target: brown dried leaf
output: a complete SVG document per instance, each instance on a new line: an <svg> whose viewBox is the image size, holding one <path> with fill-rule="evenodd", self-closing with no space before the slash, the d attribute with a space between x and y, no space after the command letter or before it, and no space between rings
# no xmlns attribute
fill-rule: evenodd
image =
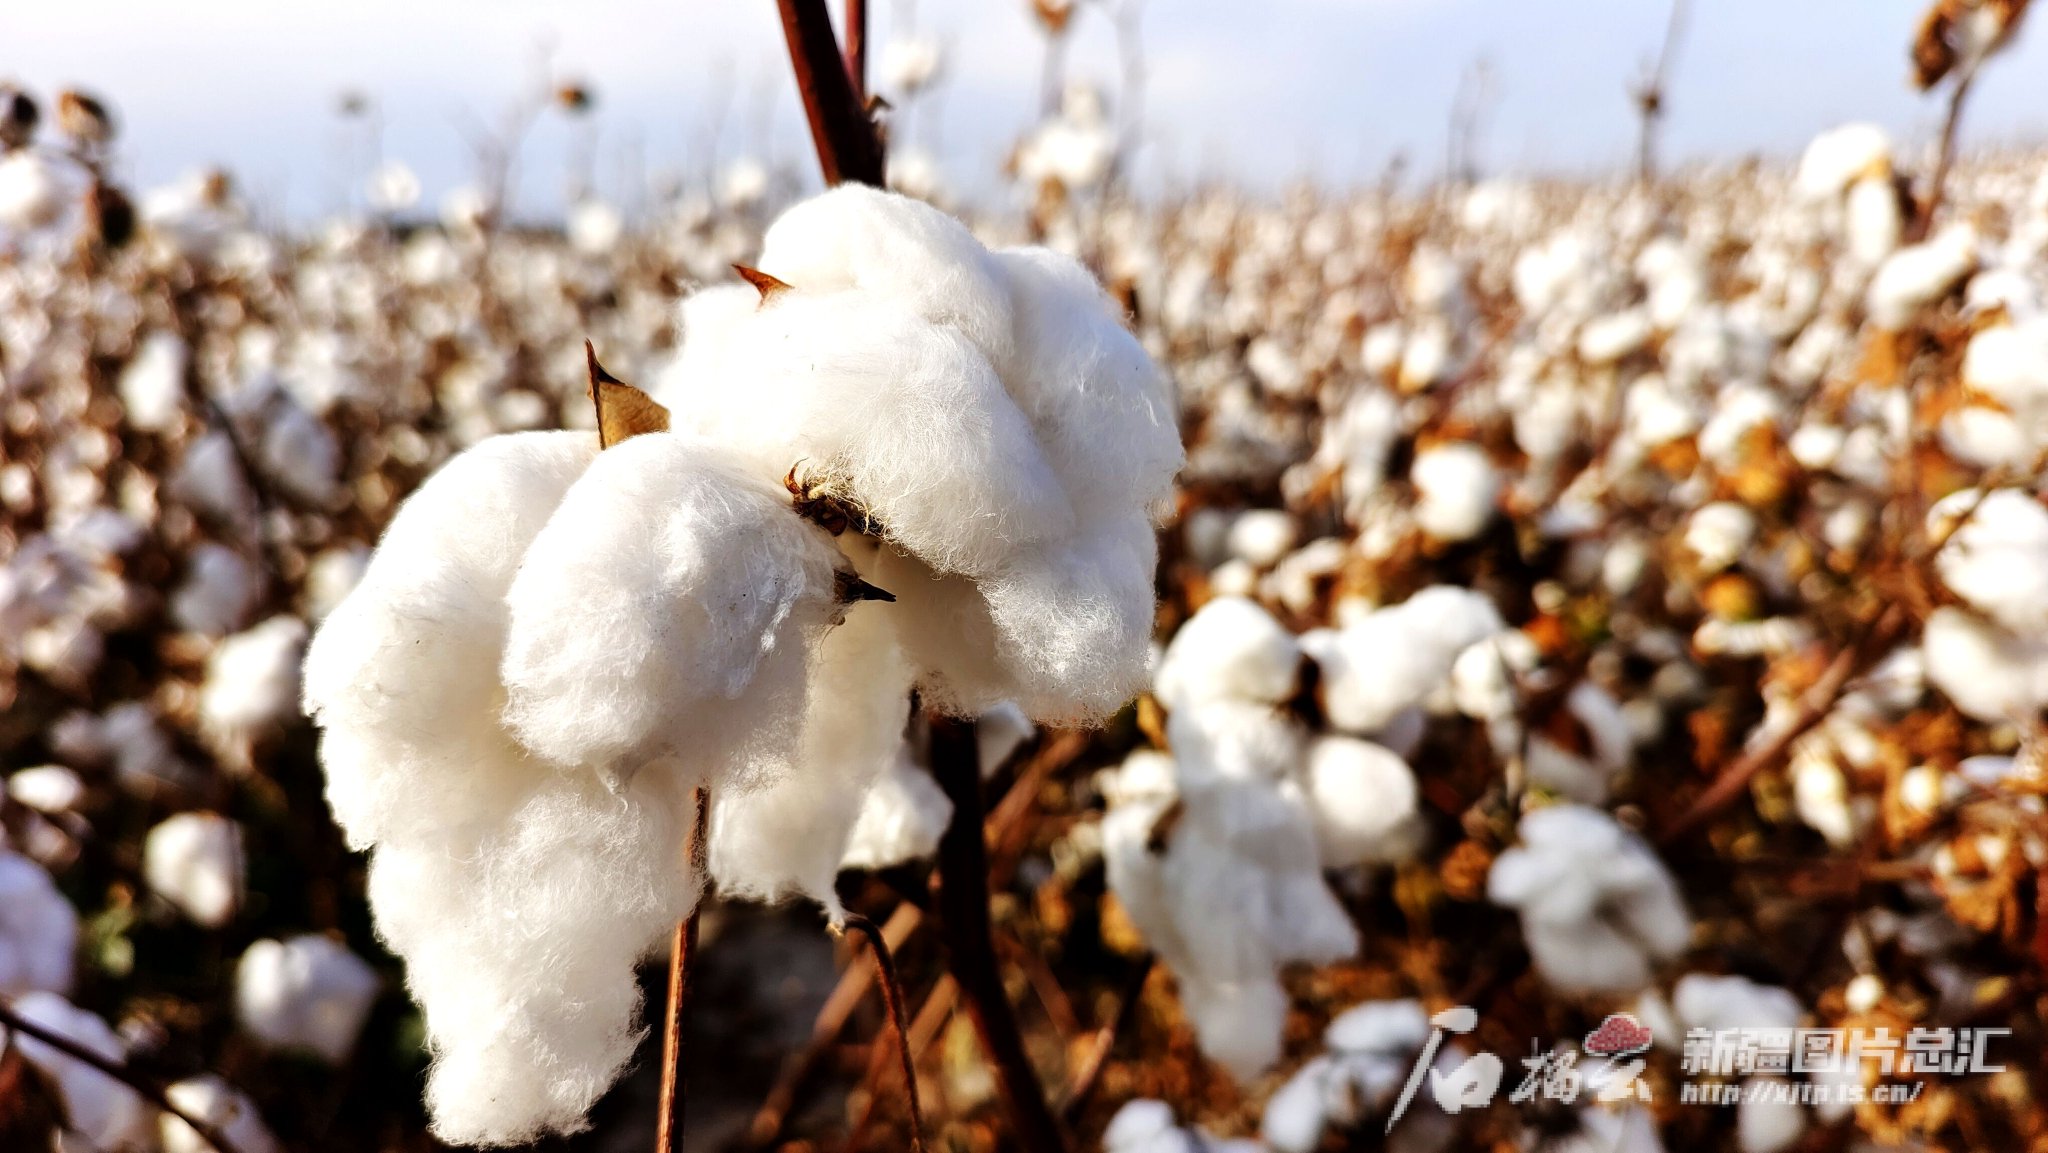
<svg viewBox="0 0 2048 1153"><path fill-rule="evenodd" d="M591 342L585 340L589 380L588 393L596 410L601 448L609 448L631 437L647 433L668 431L671 424L670 412L643 391L612 376L597 360Z"/></svg>
<svg viewBox="0 0 2048 1153"><path fill-rule="evenodd" d="M792 286L776 277L755 268L733 263L732 268L744 280L756 289L760 296L760 305L764 307L781 294L790 290Z"/></svg>

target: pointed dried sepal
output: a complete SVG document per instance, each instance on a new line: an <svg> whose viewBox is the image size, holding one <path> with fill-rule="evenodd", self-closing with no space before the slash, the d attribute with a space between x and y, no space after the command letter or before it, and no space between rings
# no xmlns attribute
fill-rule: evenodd
<svg viewBox="0 0 2048 1153"><path fill-rule="evenodd" d="M894 594L869 583L852 571L842 571L837 574L835 590L838 602L842 604L851 604L863 601L895 602Z"/></svg>
<svg viewBox="0 0 2048 1153"><path fill-rule="evenodd" d="M764 307L782 293L790 290L792 286L782 280L755 268L733 263L732 268L742 279L755 288L760 295L760 305Z"/></svg>
<svg viewBox="0 0 2048 1153"><path fill-rule="evenodd" d="M586 354L589 379L588 393L596 411L601 448L609 448L629 438L646 433L667 431L671 424L669 411L643 391L612 376L597 360L592 343L586 339Z"/></svg>

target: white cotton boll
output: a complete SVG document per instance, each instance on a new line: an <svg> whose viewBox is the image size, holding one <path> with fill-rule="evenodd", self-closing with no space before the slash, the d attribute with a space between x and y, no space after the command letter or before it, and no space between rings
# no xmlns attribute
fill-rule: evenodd
<svg viewBox="0 0 2048 1153"><path fill-rule="evenodd" d="M909 36L890 40L883 48L877 63L877 75L885 89L908 96L919 92L936 78L944 61L940 43L933 37Z"/></svg>
<svg viewBox="0 0 2048 1153"><path fill-rule="evenodd" d="M1424 532L1443 541L1463 541L1479 535L1493 519L1502 485L1501 476L1483 449L1473 444L1456 442L1430 447L1417 455L1410 475L1420 498L1413 515Z"/></svg>
<svg viewBox="0 0 2048 1153"><path fill-rule="evenodd" d="M1672 390L1663 376L1652 373L1637 377L1628 387L1623 403L1624 434L1638 449L1650 449L1694 434L1702 427L1703 419L1695 403Z"/></svg>
<svg viewBox="0 0 2048 1153"><path fill-rule="evenodd" d="M1848 252L1855 261L1869 267L1876 267L1899 246L1903 231L1903 223L1898 194L1887 176L1859 179L1850 189L1845 210Z"/></svg>
<svg viewBox="0 0 2048 1153"><path fill-rule="evenodd" d="M1294 518L1286 511L1271 509L1252 509L1241 514L1232 521L1228 536L1228 547L1232 555L1260 569L1272 568L1293 548L1298 538L1299 528Z"/></svg>
<svg viewBox="0 0 2048 1153"><path fill-rule="evenodd" d="M1688 519L1683 539L1685 547L1695 555L1704 571L1718 572L1733 566L1751 545L1757 529L1755 516L1747 507L1732 502L1722 501L1699 507Z"/></svg>
<svg viewBox="0 0 2048 1153"><path fill-rule="evenodd" d="M311 504L324 507L332 504L337 496L342 450L332 431L314 415L294 401L282 400L273 404L259 444L263 470L290 493Z"/></svg>
<svg viewBox="0 0 2048 1153"><path fill-rule="evenodd" d="M1798 168L1795 185L1800 194L1812 200L1837 196L1861 176L1889 174L1891 164L1891 146L1889 138L1882 128L1869 123L1851 123L1824 132L1809 143Z"/></svg>
<svg viewBox="0 0 2048 1153"><path fill-rule="evenodd" d="M1286 700L1298 690L1302 653L1294 637L1260 605L1240 597L1219 597L1207 603L1176 632L1161 661L1155 680L1155 692L1169 709L1193 707L1205 702L1225 699L1275 703Z"/></svg>
<svg viewBox="0 0 2048 1153"><path fill-rule="evenodd" d="M1584 240L1575 233L1560 233L1543 243L1526 249L1516 257L1511 273L1513 292L1525 315L1531 317L1539 317L1549 312L1572 285L1584 279L1595 257Z"/></svg>
<svg viewBox="0 0 2048 1153"><path fill-rule="evenodd" d="M1672 1008L1687 1028L1717 1031L1730 1030L1789 1030L1798 1026L1803 1010L1796 997L1785 989L1767 986L1737 975L1719 976L1690 972L1679 979L1673 989Z"/></svg>
<svg viewBox="0 0 2048 1153"><path fill-rule="evenodd" d="M280 1147L250 1098L214 1074L204 1074L171 1084L165 1091L167 1099L175 1106L212 1127L240 1153L277 1153ZM160 1116L160 1137L163 1153L212 1153L212 1147L185 1121L167 1112Z"/></svg>
<svg viewBox="0 0 2048 1153"><path fill-rule="evenodd" d="M1221 983L1183 979L1180 986L1181 1001L1192 1022L1202 1053L1240 1081L1254 1080L1280 1058L1287 1005L1286 993L1276 980Z"/></svg>
<svg viewBox="0 0 2048 1153"><path fill-rule="evenodd" d="M584 256L601 257L610 253L618 246L625 229L624 220L617 209L601 200L586 199L577 202L569 211L566 226L567 235L573 249Z"/></svg>
<svg viewBox="0 0 2048 1153"><path fill-rule="evenodd" d="M0 226L16 233L32 232L52 224L63 214L66 202L64 183L52 161L41 154L20 148L0 157Z"/></svg>
<svg viewBox="0 0 2048 1153"><path fill-rule="evenodd" d="M1308 378L1297 357L1288 351L1280 342L1269 337L1260 337L1253 340L1245 353L1245 367L1254 379L1269 393L1280 396L1298 396L1307 386Z"/></svg>
<svg viewBox="0 0 2048 1153"><path fill-rule="evenodd" d="M1213 569L1229 557L1228 543L1230 530L1236 519L1236 514L1211 507L1203 507L1194 510L1184 518L1182 525L1183 544L1186 554L1204 569Z"/></svg>
<svg viewBox="0 0 2048 1153"><path fill-rule="evenodd" d="M17 770L6 778L6 793L13 801L35 811L52 814L74 810L85 797L85 787L81 778L70 769L60 765L50 764Z"/></svg>
<svg viewBox="0 0 2048 1153"><path fill-rule="evenodd" d="M219 814L191 812L173 815L150 830L143 847L143 876L150 888L193 922L207 928L219 928L230 922L242 900L245 870L242 831L236 822Z"/></svg>
<svg viewBox="0 0 2048 1153"><path fill-rule="evenodd" d="M444 227L451 233L467 237L474 237L485 231L496 214L497 207L487 194L475 186L465 185L450 189L439 202L439 217Z"/></svg>
<svg viewBox="0 0 2048 1153"><path fill-rule="evenodd" d="M1326 867L1341 867L1364 862L1396 863L1409 858L1418 847L1424 831L1418 807L1418 788L1414 773L1405 761L1381 746L1349 737L1320 737L1309 746L1305 769L1305 786L1322 864Z"/></svg>
<svg viewBox="0 0 2048 1153"><path fill-rule="evenodd" d="M1037 733L1037 728L1014 702L1004 702L982 713L976 728L977 754L983 777L999 771L1017 750Z"/></svg>
<svg viewBox="0 0 2048 1153"><path fill-rule="evenodd" d="M1963 610L1945 606L1931 614L1923 631L1922 643L1928 682L1943 692L1966 715L1987 723L2016 720L2031 715L2048 702L2048 643L2016 637Z"/></svg>
<svg viewBox="0 0 2048 1153"><path fill-rule="evenodd" d="M1577 348L1580 358L1592 365L1613 364L1643 349L1655 333L1650 316L1644 309L1634 308L1589 321L1581 331Z"/></svg>
<svg viewBox="0 0 2048 1153"><path fill-rule="evenodd" d="M1899 249L1880 266L1870 286L1866 306L1873 323L1884 330L1897 331L1904 329L1921 309L1933 303L1962 281L1977 266L1979 237L1974 227L1964 222L1948 226L1927 241Z"/></svg>
<svg viewBox="0 0 2048 1153"><path fill-rule="evenodd" d="M280 615L222 641L208 657L206 677L200 692L200 724L210 740L224 747L244 744L265 731L283 725L297 714L300 683L299 671L307 635L306 624L295 616Z"/></svg>
<svg viewBox="0 0 2048 1153"><path fill-rule="evenodd" d="M1400 323L1389 321L1367 328L1361 342L1360 351L1361 365L1367 373L1386 378L1399 364L1406 345L1406 330Z"/></svg>
<svg viewBox="0 0 2048 1153"><path fill-rule="evenodd" d="M1846 432L1841 427L1810 419L1799 426L1788 440L1787 450L1797 463L1811 471L1827 470L1839 457L1846 441Z"/></svg>
<svg viewBox="0 0 2048 1153"><path fill-rule="evenodd" d="M173 332L159 331L152 334L142 342L118 379L118 387L128 424L144 432L164 432L173 428L182 412L189 350L184 340Z"/></svg>
<svg viewBox="0 0 2048 1153"><path fill-rule="evenodd" d="M1318 1056L1305 1064L1268 1099L1260 1122L1260 1136L1275 1153L1316 1153L1329 1120L1326 1096L1328 1085L1335 1071L1330 1056Z"/></svg>
<svg viewBox="0 0 2048 1153"><path fill-rule="evenodd" d="M1396 379L1403 391L1412 392L1425 390L1441 381L1449 374L1453 357L1455 333L1448 323L1440 319L1429 319L1413 325L1403 349Z"/></svg>
<svg viewBox="0 0 2048 1153"><path fill-rule="evenodd" d="M1459 712L1474 719L1492 721L1509 719L1517 712L1520 702L1518 678L1534 670L1540 662L1541 654L1534 640L1520 630L1506 630L1467 646L1460 651L1452 666L1450 677L1452 700Z"/></svg>
<svg viewBox="0 0 2048 1153"><path fill-rule="evenodd" d="M260 579L255 569L238 552L207 540L195 546L189 556L185 580L171 593L169 607L172 621L183 630L217 636L235 631L246 619L260 592Z"/></svg>
<svg viewBox="0 0 2048 1153"><path fill-rule="evenodd" d="M281 941L269 939L257 941L246 950L237 966L235 998L238 1022L255 1038L270 1048L308 1052L332 1066L346 1063L382 983L372 968L344 946L324 936L308 934Z"/></svg>
<svg viewBox="0 0 2048 1153"><path fill-rule="evenodd" d="M51 1084L62 1104L67 1129L85 1140L89 1149L113 1153L150 1148L156 1129L155 1110L126 1084L28 1035L10 1036L0 1027L0 1040L14 1049ZM10 1007L24 1019L116 1064L125 1059L125 1045L107 1022L91 1012L74 1006L55 992L36 991L15 998Z"/></svg>
<svg viewBox="0 0 2048 1153"><path fill-rule="evenodd" d="M230 439L221 431L211 431L188 444L170 481L168 490L175 498L212 517L231 522L244 522L256 514L256 500Z"/></svg>
<svg viewBox="0 0 2048 1153"><path fill-rule="evenodd" d="M777 719L800 710L809 642L839 613L834 579L844 560L825 534L790 511L785 495L712 445L658 433L633 437L602 453L570 488L533 542L505 597L510 613L502 671L507 697L504 721L527 748L558 765L589 765L616 782L657 759L695 784L710 784L753 761L784 753L769 738L796 739Z"/></svg>
<svg viewBox="0 0 2048 1153"><path fill-rule="evenodd" d="M70 992L78 926L77 913L56 887L48 872L33 860L0 847L0 995L14 997L40 990L58 994Z"/></svg>
<svg viewBox="0 0 2048 1153"><path fill-rule="evenodd" d="M1994 325L1974 334L1966 347L1962 368L1962 380L1968 387L1995 400L2015 414L2036 419L2048 405L2048 320L2036 320L2010 325Z"/></svg>
<svg viewBox="0 0 2048 1153"><path fill-rule="evenodd" d="M421 182L415 173L401 161L390 159L378 165L367 177L365 187L367 197L372 208L381 212L394 213L408 210L418 203L422 190Z"/></svg>
<svg viewBox="0 0 2048 1153"><path fill-rule="evenodd" d="M1051 723L1084 723L1104 719L1142 690L1153 623L1153 575L1156 568L1156 539L1142 514L1132 513L1123 524L1103 526L1066 548L1020 560L982 587L995 632L994 652L1002 664L1003 679L983 695L1010 698L1029 716Z"/></svg>
<svg viewBox="0 0 2048 1153"><path fill-rule="evenodd" d="M1648 983L1653 963L1675 957L1686 948L1691 926L1676 884L1652 850L1602 811L1580 805L1563 803L1525 814L1518 825L1522 843L1497 858L1488 877L1488 899L1519 911L1532 958L1548 984L1564 992L1632 991Z"/></svg>
<svg viewBox="0 0 2048 1153"><path fill-rule="evenodd" d="M1770 1086L1756 1083L1782 1079L1761 1077L1749 1083L1737 1112L1737 1142L1740 1153L1780 1153L1796 1144L1805 1131L1808 1123L1806 1107L1788 1092L1782 1099L1770 1091Z"/></svg>
<svg viewBox="0 0 2048 1153"><path fill-rule="evenodd" d="M1775 426L1784 416L1784 403L1777 394L1746 382L1737 382L1723 389L1707 422L1700 430L1698 444L1702 456L1723 468L1729 468L1739 463L1745 450L1748 433L1759 426Z"/></svg>
<svg viewBox="0 0 2048 1153"><path fill-rule="evenodd" d="M1382 743L1394 748L1402 744L1384 732L1448 681L1458 656L1466 647L1505 628L1497 612L1482 595L1450 586L1435 586L1422 590L1401 605L1375 610L1339 630L1316 657L1321 673L1322 701L1331 726L1341 732L1359 736L1381 734Z"/></svg>
<svg viewBox="0 0 2048 1153"><path fill-rule="evenodd" d="M401 506L357 588L329 615L309 647L304 670L305 709L323 729L321 750L330 807L355 848L367 847L395 830L430 832L497 820L548 767L530 761L499 723L505 697L497 674L509 615L504 599L527 547L599 448L588 432L519 433L487 440L443 465Z"/></svg>
<svg viewBox="0 0 2048 1153"><path fill-rule="evenodd" d="M1539 731L1529 736L1524 770L1531 784L1583 804L1601 804L1607 799L1614 776L1629 766L1634 743L1628 717L1611 694L1588 680L1575 685L1566 701L1566 711L1585 731L1590 748L1582 755Z"/></svg>
<svg viewBox="0 0 2048 1153"><path fill-rule="evenodd" d="M1794 749L1789 766L1795 811L1803 822L1820 833L1836 848L1846 848L1854 844L1857 833L1856 822L1850 806L1847 780L1840 768L1826 750L1802 740Z"/></svg>
<svg viewBox="0 0 2048 1153"><path fill-rule="evenodd" d="M310 621L317 624L333 612L362 579L370 559L369 551L358 546L350 545L326 549L315 555L309 564L304 584L304 615Z"/></svg>
<svg viewBox="0 0 2048 1153"><path fill-rule="evenodd" d="M2026 635L2037 635L2048 629L2048 510L2033 495L2020 489L2004 488L1985 493L1969 488L1949 495L1930 509L1927 518L1930 536L1951 530L1934 560L1942 582L1962 599L2008 629Z"/></svg>
<svg viewBox="0 0 2048 1153"><path fill-rule="evenodd" d="M819 902L835 924L845 917L833 887L873 783L900 761L914 672L897 643L889 604L863 603L852 607L845 623L825 634L813 663L810 692L801 717L799 744L787 764L767 770L775 774L765 786L749 790L713 790L708 865L723 894L771 902L799 893Z"/></svg>
<svg viewBox="0 0 2048 1153"><path fill-rule="evenodd" d="M875 782L866 795L839 866L845 869L884 869L924 859L933 854L950 819L953 805L929 772L905 756L900 756Z"/></svg>

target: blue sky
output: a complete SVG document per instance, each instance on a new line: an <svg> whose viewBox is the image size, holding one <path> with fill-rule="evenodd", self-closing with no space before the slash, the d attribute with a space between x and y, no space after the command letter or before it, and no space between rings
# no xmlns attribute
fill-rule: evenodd
<svg viewBox="0 0 2048 1153"><path fill-rule="evenodd" d="M593 139L601 186L616 189L629 171L705 171L716 124L716 164L747 151L811 170L772 0L358 0L336 5L253 0L23 2L0 5L0 72L44 91L76 83L108 96L124 116L123 163L140 184L158 183L198 164L225 164L268 207L299 218L334 204L343 172L334 97L351 86L374 95L382 113L384 151L418 170L432 195L467 178L472 163L460 124L496 120L528 82L543 44L557 73L588 78L600 95ZM1579 173L1626 165L1635 129L1622 90L1659 44L1668 9L1662 0L1145 0L1150 137L1142 171L1220 177L1267 189L1305 175L1333 183L1372 178L1399 151L1420 174L1440 171L1452 94L1474 61L1487 60L1496 93L1480 144L1487 169ZM1911 145L1931 140L1941 108L1907 89L1905 48L1919 0L1697 0L1672 87L1665 151L1676 160L1794 152L1819 129L1850 119L1875 119ZM999 158L1034 115L1041 53L1023 0L922 0L911 14L899 0L871 0L878 42L906 17L949 44L947 80L909 129L937 147L955 182L986 193ZM1967 127L1974 141L2048 140L2048 34L2031 27L1979 85ZM542 214L557 203L576 130L545 117L528 138L520 204ZM1070 73L1116 85L1114 38L1099 0L1086 0L1076 26Z"/></svg>

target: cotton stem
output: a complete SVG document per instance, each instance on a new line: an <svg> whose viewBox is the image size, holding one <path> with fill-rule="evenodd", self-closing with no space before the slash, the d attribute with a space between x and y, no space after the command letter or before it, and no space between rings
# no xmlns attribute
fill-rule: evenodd
<svg viewBox="0 0 2048 1153"><path fill-rule="evenodd" d="M240 1153L213 1125L198 1118L173 1102L162 1087L119 1061L107 1058L61 1034L45 1028L21 1016L8 1004L0 1001L0 1027L38 1041L130 1087L156 1107L185 1123L218 1153Z"/></svg>
<svg viewBox="0 0 2048 1153"><path fill-rule="evenodd" d="M873 953L893 1031L896 1035L909 1110L912 1153L925 1153L924 1124L904 1002L904 995L894 960L884 933L872 920L859 914L851 914L846 918L845 927L860 933L867 939Z"/></svg>
<svg viewBox="0 0 2048 1153"><path fill-rule="evenodd" d="M686 919L675 925L671 947L660 1094L661 1107L657 1118L656 1153L676 1153L681 1148L686 1096L681 1079L683 1052L683 1027L693 973L703 899L701 895ZM694 791L694 822L688 851L690 867L698 878L706 877L709 791L700 787Z"/></svg>

